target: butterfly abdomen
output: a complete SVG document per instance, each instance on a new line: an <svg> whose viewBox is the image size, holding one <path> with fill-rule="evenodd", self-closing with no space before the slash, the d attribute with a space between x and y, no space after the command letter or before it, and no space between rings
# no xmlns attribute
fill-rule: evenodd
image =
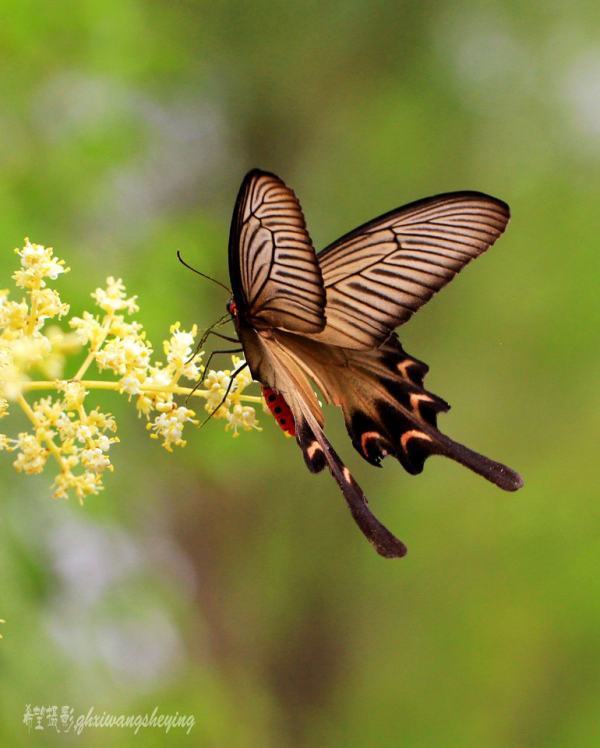
<svg viewBox="0 0 600 748"><path fill-rule="evenodd" d="M292 436L296 436L295 426L295 422L290 408L282 395L269 387L263 385L262 389L264 398L267 405L273 416L282 430Z"/></svg>

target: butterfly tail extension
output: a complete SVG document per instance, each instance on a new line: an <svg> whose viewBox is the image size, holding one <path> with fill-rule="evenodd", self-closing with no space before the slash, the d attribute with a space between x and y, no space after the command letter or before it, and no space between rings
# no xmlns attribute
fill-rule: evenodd
<svg viewBox="0 0 600 748"><path fill-rule="evenodd" d="M326 465L340 488L355 521L362 532L380 555L387 558L395 558L405 556L407 547L399 540L381 523L377 519L369 509L367 499L362 491L325 436L317 421L308 410L304 409L300 403L296 403L295 409L296 431L297 441L304 455L305 460L311 472L320 472Z"/></svg>
<svg viewBox="0 0 600 748"><path fill-rule="evenodd" d="M502 489L508 491L515 491L521 488L524 484L522 477L515 471L503 464L490 459L478 453L438 432L438 437L436 445L436 453L448 457L477 473Z"/></svg>
<svg viewBox="0 0 600 748"><path fill-rule="evenodd" d="M410 474L421 474L426 459L433 454L442 455L458 462L505 490L515 491L523 485L522 479L515 471L456 442L440 432L437 427L437 415L451 407L441 398L426 390L422 384L429 367L405 353L396 337L392 336L384 346L371 354L367 367L363 367L357 353L353 366L354 376L350 378L342 399L346 425L354 446L361 456L372 464L378 465L387 454L396 457ZM361 390L374 393L368 402L361 397Z"/></svg>
<svg viewBox="0 0 600 748"><path fill-rule="evenodd" d="M277 375L277 384L273 383L272 389L277 389L281 393L292 412L297 441L303 453L306 464L311 472L319 473L327 466L340 488L355 521L363 533L380 555L389 558L403 557L407 551L405 545L380 523L368 508L368 502L364 494L325 436L322 429L322 412L317 399L303 371L295 362L290 350L277 339L272 337L264 340L265 351L271 358L273 369Z"/></svg>

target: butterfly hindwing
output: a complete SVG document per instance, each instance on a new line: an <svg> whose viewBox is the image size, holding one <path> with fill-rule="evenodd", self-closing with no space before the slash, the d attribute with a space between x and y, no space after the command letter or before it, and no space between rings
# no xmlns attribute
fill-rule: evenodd
<svg viewBox="0 0 600 748"><path fill-rule="evenodd" d="M298 363L294 351L290 346L287 333L263 335L257 332L251 332L255 337L255 354L261 361L259 375L281 396L292 411L297 442L302 452L310 472L319 472L327 467L338 484L355 521L365 535L381 555L388 557L397 557L406 554L406 547L378 521L369 509L366 497L323 433L323 418L320 405L309 382L310 370ZM293 336L299 340L308 340L299 336Z"/></svg>
<svg viewBox="0 0 600 748"><path fill-rule="evenodd" d="M277 327L305 334L313 334L323 329L325 296L320 268L305 223L300 205L294 193L277 176L255 169L247 175L240 189L232 219L229 247L230 276L239 313L255 328Z"/></svg>
<svg viewBox="0 0 600 748"><path fill-rule="evenodd" d="M276 339L298 368L303 368L307 375L318 387L327 401L342 408L348 432L355 448L364 459L377 466L388 455L396 457L409 473L418 475L423 469L425 459L434 454L443 455L468 467L505 490L515 490L522 485L521 477L508 467L483 456L454 441L437 429L437 415L448 410L450 406L441 398L425 389L424 380L428 366L406 354L396 336L392 334L381 348L365 351L336 348L289 333L276 333Z"/></svg>
<svg viewBox="0 0 600 748"><path fill-rule="evenodd" d="M450 406L442 399L424 388L422 380L427 367L405 353L394 334L373 356L378 359L377 365L371 363L365 367L362 361L354 366L360 373L358 380L360 389L364 391L370 386L371 398L353 396L357 389L347 388L343 379L340 385L343 393L342 402L348 432L357 451L367 460L376 464L387 454L395 456L410 474L422 473L425 460L430 456L436 454L450 458L469 468L505 490L516 490L523 485L519 475L506 466L488 458L456 442L440 432L437 426L437 415L448 410ZM360 360L359 353L350 354Z"/></svg>

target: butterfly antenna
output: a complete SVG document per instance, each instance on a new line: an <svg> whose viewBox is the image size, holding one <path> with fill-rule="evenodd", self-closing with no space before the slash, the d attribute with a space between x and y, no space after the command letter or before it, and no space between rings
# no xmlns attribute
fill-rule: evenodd
<svg viewBox="0 0 600 748"><path fill-rule="evenodd" d="M230 288L216 279L201 272L190 265L183 259L181 254L179 250L177 250L177 257L180 263L193 272L202 277L209 280L218 285L228 292L229 294L233 294Z"/></svg>

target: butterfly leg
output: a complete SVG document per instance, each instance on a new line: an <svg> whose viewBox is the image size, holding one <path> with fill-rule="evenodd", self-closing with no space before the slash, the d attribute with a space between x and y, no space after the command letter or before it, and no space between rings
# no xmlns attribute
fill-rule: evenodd
<svg viewBox="0 0 600 748"><path fill-rule="evenodd" d="M237 338L227 336L214 332L214 328L223 324L230 320L230 315L227 314L212 325L204 332L193 353L186 362L186 364L193 360L198 354L211 334L229 342L238 342Z"/></svg>
<svg viewBox="0 0 600 748"><path fill-rule="evenodd" d="M191 391L188 395L186 399L186 404L190 398L202 385L204 381L210 363L214 355L218 354L239 353L243 352L243 349L240 348L236 349L220 350L212 351L205 366L200 380L196 383Z"/></svg>
<svg viewBox="0 0 600 748"><path fill-rule="evenodd" d="M203 342L205 342L209 335L212 335L217 337L222 340L224 340L230 342L239 342L238 338L233 337L231 336L227 336L220 333L214 332L213 330L209 330L211 331L208 331Z"/></svg>
<svg viewBox="0 0 600 748"><path fill-rule="evenodd" d="M233 386L234 382L237 377L248 365L245 361L234 372L231 376L229 383L224 395L219 404L209 415L203 422L200 427L201 428L208 422L226 401Z"/></svg>
<svg viewBox="0 0 600 748"><path fill-rule="evenodd" d="M211 362L213 357L218 354L222 354L243 353L243 348L235 348L237 349L216 350L212 351L209 356L204 368L201 378L198 383L198 387L202 384L209 369L209 366Z"/></svg>

